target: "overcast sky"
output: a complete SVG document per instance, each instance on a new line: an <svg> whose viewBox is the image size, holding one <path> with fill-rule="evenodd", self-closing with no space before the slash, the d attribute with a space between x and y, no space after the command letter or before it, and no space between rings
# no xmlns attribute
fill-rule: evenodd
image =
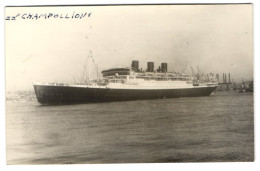
<svg viewBox="0 0 260 171"><path fill-rule="evenodd" d="M189 44L190 64L195 68L199 67L200 71L206 73L231 73L231 77L236 81L241 81L242 77L246 80L253 80L253 54L252 5L146 5L140 6L127 6L55 7L10 7L5 9L5 17L20 14L15 20L6 20L5 24L6 90L32 89L32 82L73 82L72 76L81 78L88 53L92 50L92 55L100 70L120 66L130 66L132 60L140 60L140 68L146 68L147 61L154 61L156 69L161 62L168 62L168 68L178 72L183 72L187 57L187 40ZM26 18L30 14L47 14L51 13L70 16L74 14L91 13L90 18L88 15L81 19L77 18L56 18L22 19L23 13Z"/></svg>

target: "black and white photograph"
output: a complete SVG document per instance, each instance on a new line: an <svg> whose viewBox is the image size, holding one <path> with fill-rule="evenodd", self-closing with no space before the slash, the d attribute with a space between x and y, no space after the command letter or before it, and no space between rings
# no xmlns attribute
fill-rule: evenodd
<svg viewBox="0 0 260 171"><path fill-rule="evenodd" d="M255 162L254 125L254 66L253 21L253 4L182 4L76 5L24 6L6 6L4 18L5 30L5 99L6 133L6 164L11 165L90 164L149 163L229 162Z"/></svg>

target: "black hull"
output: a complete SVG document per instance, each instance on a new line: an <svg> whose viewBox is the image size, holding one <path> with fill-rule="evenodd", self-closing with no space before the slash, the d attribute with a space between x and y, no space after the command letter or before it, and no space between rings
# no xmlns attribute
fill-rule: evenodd
<svg viewBox="0 0 260 171"><path fill-rule="evenodd" d="M157 99L169 98L188 97L208 96L218 87L198 87L194 88L172 89L159 89L161 90L151 89L142 90L136 89L112 89L106 88L108 89L97 88L75 87L60 86L44 85L34 85L34 89L36 94L37 99L39 103L48 105L55 104L64 104L87 103L103 102L116 101L125 101L134 100Z"/></svg>

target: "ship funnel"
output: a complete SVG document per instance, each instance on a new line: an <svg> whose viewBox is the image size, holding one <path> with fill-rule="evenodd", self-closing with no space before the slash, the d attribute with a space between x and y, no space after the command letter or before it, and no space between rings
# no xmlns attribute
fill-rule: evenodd
<svg viewBox="0 0 260 171"><path fill-rule="evenodd" d="M135 60L134 61L133 59L132 64L131 66L133 71L138 72L139 70L139 61Z"/></svg>
<svg viewBox="0 0 260 171"><path fill-rule="evenodd" d="M167 63L161 63L161 72L167 72Z"/></svg>
<svg viewBox="0 0 260 171"><path fill-rule="evenodd" d="M154 62L148 62L147 65L147 72L154 72Z"/></svg>

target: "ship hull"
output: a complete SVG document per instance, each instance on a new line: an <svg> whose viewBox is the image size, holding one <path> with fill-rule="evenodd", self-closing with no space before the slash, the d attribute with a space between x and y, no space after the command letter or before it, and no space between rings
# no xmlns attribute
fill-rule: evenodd
<svg viewBox="0 0 260 171"><path fill-rule="evenodd" d="M60 104L90 103L100 102L121 101L139 100L152 99L158 99L171 98L188 97L209 96L212 92L216 90L217 86L211 87L200 87L177 89L120 89L104 88L82 87L59 86L49 85L34 85L34 88L38 102L45 105Z"/></svg>

